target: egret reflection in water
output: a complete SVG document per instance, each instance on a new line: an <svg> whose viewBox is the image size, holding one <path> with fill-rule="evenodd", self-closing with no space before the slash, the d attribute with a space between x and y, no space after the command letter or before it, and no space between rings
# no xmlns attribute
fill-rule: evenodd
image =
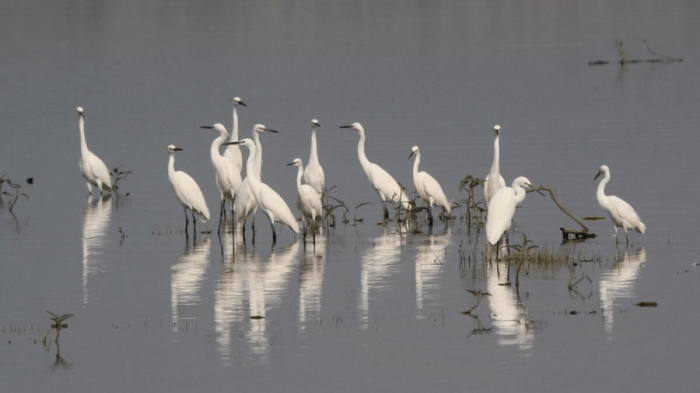
<svg viewBox="0 0 700 393"><path fill-rule="evenodd" d="M390 277L401 271L401 255L403 243L403 237L398 233L394 232L390 232L384 227L381 235L373 239L372 243L362 255L361 267L360 298L358 307L359 315L359 325L362 329L368 327L370 301L370 291L374 291L391 290Z"/></svg>
<svg viewBox="0 0 700 393"><path fill-rule="evenodd" d="M110 222L112 206L111 205L111 193L92 201L90 196L88 196L87 204L83 210L82 219L83 266L82 273L83 301L84 306L89 302L88 288L88 281L90 276L99 273L99 264L104 261L102 257L104 250L108 243L107 232Z"/></svg>
<svg viewBox="0 0 700 393"><path fill-rule="evenodd" d="M638 281L638 275L646 260L646 252L645 248L640 248L633 252L617 250L615 261L613 268L602 273L600 279L600 300L605 329L607 333L613 333L614 311L614 307L620 304L621 299L633 297L634 284Z"/></svg>
<svg viewBox="0 0 700 393"><path fill-rule="evenodd" d="M207 266L209 264L211 252L211 241L209 236L205 235L198 242L194 241L190 247L189 241L185 248L185 252L171 268L172 273L171 278L171 303L173 331L179 331L179 323L181 319L187 320L194 319L193 317L187 317L184 311L188 306L194 306L202 300L199 294L200 288L205 278Z"/></svg>
<svg viewBox="0 0 700 393"><path fill-rule="evenodd" d="M446 226L444 235L436 236L431 234L424 240L422 244L418 245L416 250L415 273L416 308L423 311L424 302L435 297L431 293L437 293L440 286L440 275L445 269L445 253L447 248L451 241L451 228Z"/></svg>
<svg viewBox="0 0 700 393"><path fill-rule="evenodd" d="M305 330L307 321L312 320L317 320L320 318L324 271L327 253L326 244L326 237L321 233L316 238L315 245L308 244L300 261L299 274L299 331Z"/></svg>

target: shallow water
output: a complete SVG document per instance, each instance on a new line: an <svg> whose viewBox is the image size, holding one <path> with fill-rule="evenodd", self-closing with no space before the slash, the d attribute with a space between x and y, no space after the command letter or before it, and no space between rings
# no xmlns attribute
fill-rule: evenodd
<svg viewBox="0 0 700 393"><path fill-rule="evenodd" d="M0 175L22 184L23 196L9 213L10 196L3 196L0 216L0 376L9 391L132 391L240 390L426 391L501 391L514 388L542 391L689 390L697 385L694 369L700 357L692 337L698 321L697 183L697 79L699 6L693 1L563 4L554 1L433 3L277 2L235 3L211 2L102 3L28 2L6 6L0 16L0 78L4 91L0 114ZM421 167L439 180L451 201L467 197L456 189L464 175L486 176L493 156L493 124L501 124L501 171L508 182L520 175L557 190L558 199L577 216L605 215L596 202L594 177L601 163L611 167L612 179L606 190L632 203L646 224L647 234L630 234L631 246L616 248L610 219L586 223L597 239L562 246L559 227L577 227L546 198L530 193L516 214L511 243L521 243L521 232L541 247L574 251L594 260L577 266L576 277L588 276L569 292L569 269L529 269L515 288L513 267L484 263L484 240L459 220L411 235L377 224L382 210L357 161L357 133L337 127L357 120L366 127L368 156L412 190L410 147L421 146ZM258 213L256 244L216 234L217 217L197 228L211 233L185 237L182 213L166 179L167 144L181 146L175 166L196 178L215 217L219 202L208 150L215 135L198 127L218 122L231 126L231 97L236 95L249 105L239 110L242 137L258 122L281 131L264 137L263 178L292 205L296 170L284 166L297 156L307 160L311 118L319 118L319 155L333 194L365 221L339 226L318 236L315 250L280 227L274 248L266 218ZM133 171L114 197L88 199L77 166L79 144L76 106L85 106L87 143L109 166ZM616 60L615 38L622 40L630 58L651 57L638 38L645 37L653 49L685 60L677 63L588 66L588 60ZM74 314L60 338L60 360L54 344L45 352L40 341L49 324L45 311ZM474 305L471 289L490 293L469 316L461 313ZM652 308L634 306L643 300L659 303ZM460 247L469 258L460 264Z"/></svg>

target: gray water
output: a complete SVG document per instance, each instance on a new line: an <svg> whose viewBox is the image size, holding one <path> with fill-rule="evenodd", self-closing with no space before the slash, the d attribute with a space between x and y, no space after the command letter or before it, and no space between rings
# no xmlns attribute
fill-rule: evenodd
<svg viewBox="0 0 700 393"><path fill-rule="evenodd" d="M0 374L6 391L507 391L694 391L700 352L694 336L698 321L697 175L700 6L696 1L484 2L136 2L2 2L0 17L0 175L20 183L23 194L10 213L7 194L0 210ZM607 163L613 175L606 191L630 201L647 225L647 234L630 234L630 247L616 247L611 220L586 222L597 239L562 245L559 227L577 227L546 198L530 193L516 214L511 243L519 243L523 233L536 244L557 251L571 250L596 260L578 265L576 273L589 277L569 292L569 269L529 269L518 288L498 284L513 280L513 268L483 262L484 242L459 219L409 236L392 225L378 226L382 209L357 160L357 134L337 126L361 121L367 132L367 155L412 191L410 151L413 144L422 148L421 168L436 177L452 202L467 197L456 188L464 175L486 176L493 156L493 124L501 124L501 172L508 182L520 175L557 190L560 201L577 216L605 216L595 197L597 167ZM319 118L319 154L332 194L351 208L364 221L339 225L317 238L316 248L304 246L288 229L279 229L274 249L266 217L258 212L256 245L216 233L219 200L208 151L215 135L198 127L219 122L231 127L232 96L239 96L249 105L239 110L242 137L260 122L281 132L264 136L263 178L293 206L296 169L284 166L296 157L308 159L311 118ZM181 146L175 165L199 182L215 219L197 228L211 233L185 237L182 210L171 191L166 173L168 144ZM79 147L77 106L85 107L87 144L110 166L132 171L113 198L90 200L77 166ZM637 37L645 37L653 49L684 61L671 63L588 66L590 60L617 60L616 38L632 59L652 57ZM44 310L73 315L60 337L60 358L54 343L46 350L40 342L50 323ZM469 316L461 313L474 305L470 289L491 293ZM658 302L655 308L635 307L641 300ZM472 259L460 267L460 246Z"/></svg>

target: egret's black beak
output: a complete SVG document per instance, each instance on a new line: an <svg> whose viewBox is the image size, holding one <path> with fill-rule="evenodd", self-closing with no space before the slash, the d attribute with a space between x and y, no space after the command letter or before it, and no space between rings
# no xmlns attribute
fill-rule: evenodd
<svg viewBox="0 0 700 393"><path fill-rule="evenodd" d="M240 101L239 100L238 104L244 106L246 106L247 108L247 106L244 102Z"/></svg>
<svg viewBox="0 0 700 393"><path fill-rule="evenodd" d="M201 129L213 129L213 126L200 126Z"/></svg>
<svg viewBox="0 0 700 393"><path fill-rule="evenodd" d="M227 142L221 144L223 145L237 145L242 143L242 141L234 141L232 142Z"/></svg>
<svg viewBox="0 0 700 393"><path fill-rule="evenodd" d="M416 152L414 151L412 151L408 157L408 159L409 159L414 156Z"/></svg>
<svg viewBox="0 0 700 393"><path fill-rule="evenodd" d="M286 166L291 166L296 164L293 162L286 164Z"/></svg>
<svg viewBox="0 0 700 393"><path fill-rule="evenodd" d="M594 181L601 175L605 172L599 170L597 174L594 178Z"/></svg>
<svg viewBox="0 0 700 393"><path fill-rule="evenodd" d="M340 126L339 128L352 128L352 125L342 125L344 126Z"/></svg>
<svg viewBox="0 0 700 393"><path fill-rule="evenodd" d="M172 150L177 151L181 151L184 149L180 148L175 148Z"/></svg>

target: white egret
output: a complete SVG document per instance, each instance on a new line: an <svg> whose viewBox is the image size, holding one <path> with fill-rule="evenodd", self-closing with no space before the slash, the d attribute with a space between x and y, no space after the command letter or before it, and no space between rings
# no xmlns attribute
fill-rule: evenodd
<svg viewBox="0 0 700 393"><path fill-rule="evenodd" d="M228 145L224 152L223 157L231 161L234 166L239 172L239 178L243 167L242 154L241 154L239 146L235 145ZM233 97L233 123L232 125L230 142L238 141L239 135L238 118L237 109L239 105L248 106L238 97Z"/></svg>
<svg viewBox="0 0 700 393"><path fill-rule="evenodd" d="M234 143L247 147L250 151L246 166L246 177L249 181L249 186L259 206L269 218L273 237L273 246L276 242L276 232L274 226L274 222L279 222L287 226L299 235L300 232L298 224L291 210L279 194L259 179L255 173L254 163L256 151L255 143L250 139L247 138ZM261 124L258 124L254 127L263 131L271 131Z"/></svg>
<svg viewBox="0 0 700 393"><path fill-rule="evenodd" d="M311 144L309 160L306 167L303 172L304 181L321 195L325 184L325 178L323 169L319 163L317 147L316 128L321 126L317 119L313 119L311 122L312 129L311 140Z"/></svg>
<svg viewBox="0 0 700 393"><path fill-rule="evenodd" d="M237 192L241 185L242 181L240 172L232 161L227 159L221 155L220 148L229 135L226 129L221 123L217 123L211 126L202 126L199 128L208 129L212 129L220 134L212 143L210 150L211 159L215 172L216 184L220 194L221 202L219 226L220 231L222 217L225 217L226 204L228 203L233 213L233 202Z"/></svg>
<svg viewBox="0 0 700 393"><path fill-rule="evenodd" d="M409 200L407 195L398 183L391 175L378 165L373 163L368 160L365 154L365 135L363 127L360 123L355 122L349 125L342 126L339 128L347 128L357 130L360 136L358 144L358 155L360 163L371 184L375 189L379 195L383 209L384 219L388 219L389 216L385 201L398 202L403 203L406 209L410 209Z"/></svg>
<svg viewBox="0 0 700 393"><path fill-rule="evenodd" d="M418 146L413 146L412 151L408 158L415 156L415 159L413 167L413 179L416 191L421 199L427 204L427 208L429 219L429 225L433 224L432 210L430 206L435 205L442 207L449 216L451 208L449 203L439 183L430 175L424 171L417 171L420 163L420 151Z"/></svg>
<svg viewBox="0 0 700 393"><path fill-rule="evenodd" d="M303 224L304 236L305 238L307 225L311 224L313 233L314 243L315 243L316 220L322 218L323 210L321 199L321 195L313 187L308 184L302 184L301 182L303 174L303 164L301 158L296 158L286 166L294 166L298 167L297 182L297 207L301 213Z"/></svg>
<svg viewBox="0 0 700 393"><path fill-rule="evenodd" d="M492 196L487 213L486 229L487 239L490 244L495 245L499 240L503 234L510 226L517 205L521 203L525 198L526 192L523 186L531 188L531 183L527 178L521 176L514 180L511 187L505 187L500 189Z"/></svg>
<svg viewBox="0 0 700 393"><path fill-rule="evenodd" d="M196 223L195 214L202 222L206 222L210 219L210 214L205 200L201 190L193 178L183 171L175 171L174 165L175 161L175 152L183 149L170 144L168 147L169 156L168 173L169 180L172 188L185 213L186 223L185 231L187 235L189 221L187 214L188 208L192 214L194 229L194 233L196 236Z"/></svg>
<svg viewBox="0 0 700 393"><path fill-rule="evenodd" d="M82 175L86 181L86 184L90 194L92 194L92 186L97 187L102 196L103 191L112 192L112 187L109 170L102 160L88 149L85 133L84 123L85 117L82 107L77 107L79 118L79 123L81 150L81 157L79 160L79 167Z"/></svg>
<svg viewBox="0 0 700 393"><path fill-rule="evenodd" d="M500 153L499 143L500 129L500 125L494 125L494 131L495 135L494 140L494 159L489 173L484 180L483 188L484 192L484 198L486 202L487 208L494 194L500 189L506 186L505 179L501 176L499 167ZM489 179L498 179L498 181L489 181Z"/></svg>
<svg viewBox="0 0 700 393"><path fill-rule="evenodd" d="M244 179L238 191L234 204L234 215L236 222L236 231L242 230L243 236L245 233L245 223L249 215L253 213L253 222L251 226L254 238L255 232L254 216L257 211L258 204L250 188L248 179L246 174L246 179ZM253 127L252 134L256 150L251 156L254 156L254 172L258 179L261 180L262 154L262 146L259 137L260 133L265 132L272 132L277 133L278 131L270 129L264 128ZM233 141L226 144L235 144Z"/></svg>
<svg viewBox="0 0 700 393"><path fill-rule="evenodd" d="M639 216L629 203L614 195L605 195L604 189L611 177L609 168L605 165L602 165L594 179L595 180L603 173L604 177L599 184L597 191L597 199L599 204L603 209L607 210L613 222L616 240L616 243L619 243L618 232L617 226L623 228L626 238L626 244L629 244L628 237L628 229L633 229L639 233L644 234L646 230L645 224L641 220Z"/></svg>

